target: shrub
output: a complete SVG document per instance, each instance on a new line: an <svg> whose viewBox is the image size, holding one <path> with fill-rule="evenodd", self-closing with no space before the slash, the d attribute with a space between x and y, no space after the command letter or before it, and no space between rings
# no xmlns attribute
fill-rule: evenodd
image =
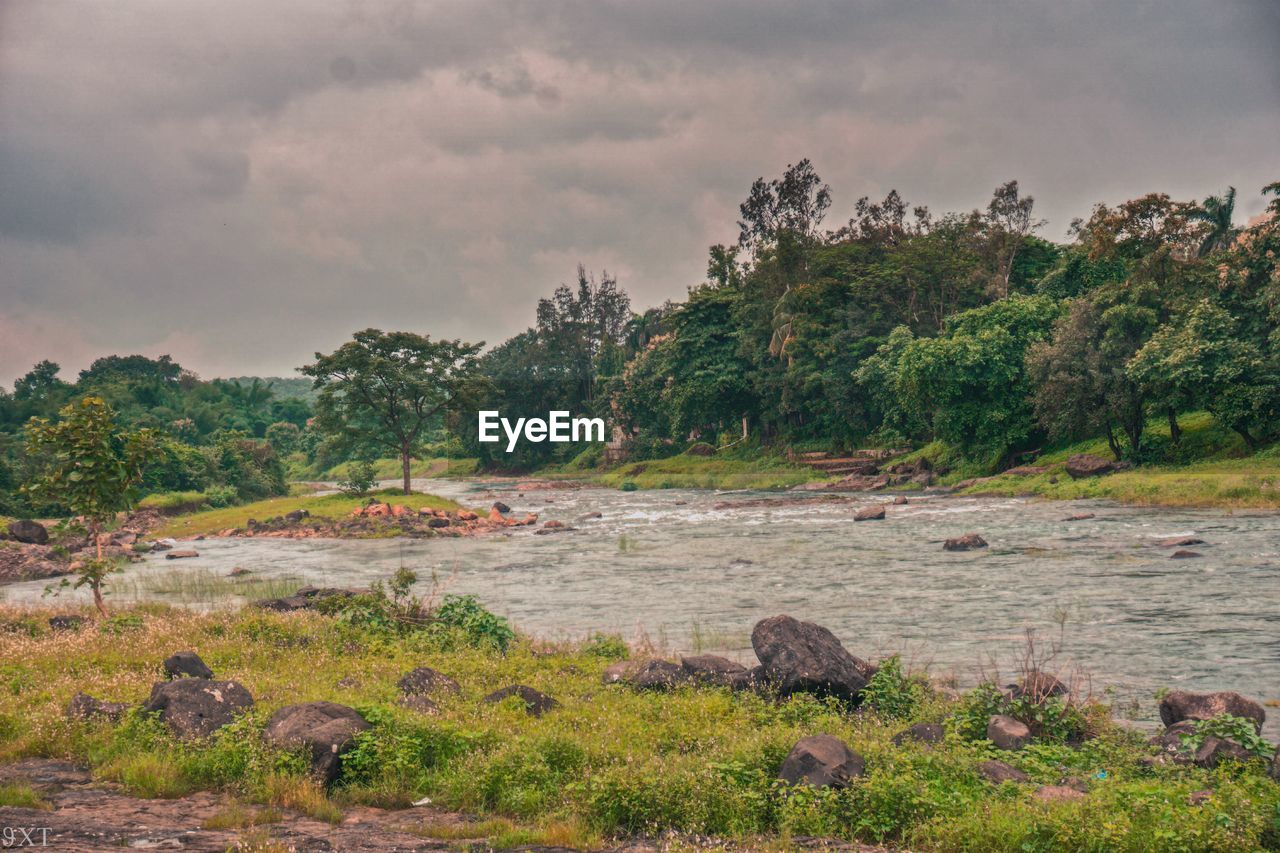
<svg viewBox="0 0 1280 853"><path fill-rule="evenodd" d="M908 676L903 673L900 656L894 655L880 662L878 669L861 693L862 700L882 715L890 718L905 719L914 715L928 694L928 687L921 678Z"/></svg>
<svg viewBox="0 0 1280 853"><path fill-rule="evenodd" d="M478 647L488 647L505 652L516 637L507 620L492 613L482 606L474 595L461 596L447 595L431 615L433 628L456 632L466 644Z"/></svg>
<svg viewBox="0 0 1280 853"><path fill-rule="evenodd" d="M1276 749L1258 734L1253 720L1231 715L1221 715L1211 719L1195 722L1193 733L1180 736L1183 743L1190 751L1197 750L1207 737L1213 736L1234 742L1260 758L1271 758Z"/></svg>
<svg viewBox="0 0 1280 853"><path fill-rule="evenodd" d="M583 653L610 660L626 660L629 656L629 649L626 643L619 635L595 633L582 647Z"/></svg>
<svg viewBox="0 0 1280 853"><path fill-rule="evenodd" d="M368 494L377 483L376 468L374 463L366 460L352 462L348 467L348 474L346 478L338 481L337 486L345 495L361 497Z"/></svg>

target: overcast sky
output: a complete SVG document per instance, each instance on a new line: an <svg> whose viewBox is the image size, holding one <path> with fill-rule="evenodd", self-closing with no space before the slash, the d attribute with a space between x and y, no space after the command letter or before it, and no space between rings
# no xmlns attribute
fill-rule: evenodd
<svg viewBox="0 0 1280 853"><path fill-rule="evenodd" d="M1259 187L1280 177L1280 3L1273 0L878 0L797 2L696 0L458 0L454 2L290 0L0 0L0 382L7 383L44 357L60 362L69 378L98 354L166 353L202 375L283 375L370 325L494 343L532 324L535 300L574 275L576 263L615 273L638 309L678 297L703 278L707 246L736 239L737 208L752 180L808 156L833 189L832 227L847 219L857 198L894 189L938 212L983 206L996 184L1016 177L1035 198L1052 240L1096 201L1117 202L1155 189L1190 199L1238 186L1240 221L1263 209Z"/></svg>

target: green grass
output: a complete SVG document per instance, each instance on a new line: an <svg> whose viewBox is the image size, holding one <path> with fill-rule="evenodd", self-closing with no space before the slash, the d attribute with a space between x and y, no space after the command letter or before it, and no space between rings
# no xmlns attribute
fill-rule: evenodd
<svg viewBox="0 0 1280 853"><path fill-rule="evenodd" d="M626 463L591 476L591 480L616 488L626 488L627 483L638 489L687 488L724 489L778 489L822 479L822 475L809 467L792 464L777 456L759 454L752 458L701 457L681 455L661 459Z"/></svg>
<svg viewBox="0 0 1280 853"><path fill-rule="evenodd" d="M337 519L347 516L366 502L367 498L337 494L325 496L295 495L270 499L233 507L200 511L171 519L153 535L160 537L180 537L215 534L222 530L245 527L249 519L263 520L284 515L295 510L307 510L314 519ZM393 488L375 493L378 499L416 509L424 508L454 510L460 506L451 500L430 494L416 493L406 496Z"/></svg>
<svg viewBox="0 0 1280 853"><path fill-rule="evenodd" d="M475 474L477 470L478 460L474 458L453 458L436 457L417 460L411 462L411 477L416 478L453 477L463 477ZM374 476L381 480L399 480L402 476L402 462L398 459L381 459L374 462ZM319 474L317 479L329 481L342 480L350 476L352 466L356 463L346 462L335 466Z"/></svg>
<svg viewBox="0 0 1280 853"><path fill-rule="evenodd" d="M33 809L47 809L52 808L38 792L27 783L0 783L0 807L7 807Z"/></svg>
<svg viewBox="0 0 1280 853"><path fill-rule="evenodd" d="M422 836L451 840L485 838L491 846L548 842L575 847L605 846L615 837L691 832L767 849L786 849L792 836L816 835L940 851L1257 850L1280 844L1280 785L1267 778L1262 760L1210 770L1181 766L1143 768L1138 759L1151 753L1141 735L1113 724L1095 706L1087 723L1097 736L1075 749L1051 737L1017 753L997 753L987 741L965 739L988 713L981 697L956 704L924 688L898 692L900 719L801 696L784 701L708 688L649 695L600 681L609 659L572 643L548 644L521 637L504 655L425 632L398 634L312 613L276 614L247 610L200 614L152 606L127 612L141 623L120 643L91 625L78 632L0 633L0 663L6 700L0 706L0 761L49 755L81 761L136 795L170 797L197 790L219 791L235 802L300 810L335 823L354 805L402 808L420 799L479 818L461 823L404 816ZM164 657L178 649L195 649L218 675L242 682L259 701L249 714L204 743L179 744L157 722L135 712L119 723L66 720L62 709L75 691L134 704L147 696ZM271 712L284 704L325 699L356 707L373 725L344 759L342 776L329 792L308 781L301 756L269 748L260 735ZM789 788L774 780L780 762L796 739L822 731L841 738L866 759L867 774L842 791ZM460 681L460 693L439 695L440 715L426 717L397 706L395 682L405 671L426 663ZM529 717L515 703L483 704L483 695L512 683L526 684L556 697L562 706L540 718ZM914 722L945 720L951 734L934 748L892 744L892 736ZM1034 784L991 786L976 774L977 763L997 755L1030 775ZM1032 797L1036 784L1059 784L1065 779L1082 780L1090 790L1082 803L1041 803ZM230 807L220 824L258 822L247 810ZM1207 788L1215 793L1204 805L1190 805L1188 794ZM43 611L0 614L43 622Z"/></svg>

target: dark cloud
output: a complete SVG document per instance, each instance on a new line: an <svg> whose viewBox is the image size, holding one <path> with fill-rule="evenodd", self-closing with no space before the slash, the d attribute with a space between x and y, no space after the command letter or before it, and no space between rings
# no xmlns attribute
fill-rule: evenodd
<svg viewBox="0 0 1280 853"><path fill-rule="evenodd" d="M988 0L811 0L801 5L762 0L340 0L126 1L114 4L10 0L0 6L0 289L0 382L47 356L76 368L100 351L168 352L204 374L286 371L359 328L378 325L494 342L530 324L533 301L583 264L617 274L638 307L678 297L703 274L707 244L734 239L736 207L751 181L808 155L836 192L832 222L842 221L860 195L881 196L891 188L938 211L980 206L995 185L1014 176L1036 197L1052 238L1093 204L1160 189L1185 199L1239 186L1242 216L1262 209L1256 188L1278 177L1274 140L1280 137L1280 3L1242 0Z"/></svg>

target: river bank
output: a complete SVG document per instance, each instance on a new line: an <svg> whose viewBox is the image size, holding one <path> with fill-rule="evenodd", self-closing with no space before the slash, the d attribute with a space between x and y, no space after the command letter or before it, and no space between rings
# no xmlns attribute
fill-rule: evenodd
<svg viewBox="0 0 1280 853"><path fill-rule="evenodd" d="M493 847L540 844L593 850L656 842L700 847L715 839L754 849L789 849L814 836L921 850L1126 849L1254 849L1275 842L1280 789L1262 757L1180 758L1180 739L1157 743L1111 719L1105 693L1077 679L1018 678L1007 697L983 689L960 695L943 684L899 674L894 659L881 659L877 670L818 627L767 619L749 630L769 678L738 682L731 662L704 657L640 666L665 650L631 647L608 635L569 643L505 636L479 610L444 627L395 627L356 607L344 618L248 609L201 614L153 607L119 610L110 621L49 626L50 610L3 609L0 656L13 698L0 715L0 763L45 757L89 768L97 789L137 798L217 795L197 812L205 827L268 843L274 834L286 840L302 816L334 826L393 831L426 840L483 839ZM161 661L180 650L194 651L223 687L243 707L210 711L210 731L192 737L184 726L181 680L165 687ZM277 737L284 708L309 702L335 703L363 721L332 736L337 750L299 751ZM0 815L52 805L49 825L59 825L60 795L15 772L0 771ZM807 784L782 782L792 748L819 733L838 740L849 753L833 764L820 751ZM826 649L805 669L825 672L825 689L787 681L786 647ZM194 828L176 818L142 830L154 843ZM989 724L992 713L1037 720L1034 732L1020 734L1013 723ZM120 705L70 704L77 692ZM150 697L158 716L131 709ZM198 671L190 658L164 664ZM1201 747L1207 732L1188 726Z"/></svg>

